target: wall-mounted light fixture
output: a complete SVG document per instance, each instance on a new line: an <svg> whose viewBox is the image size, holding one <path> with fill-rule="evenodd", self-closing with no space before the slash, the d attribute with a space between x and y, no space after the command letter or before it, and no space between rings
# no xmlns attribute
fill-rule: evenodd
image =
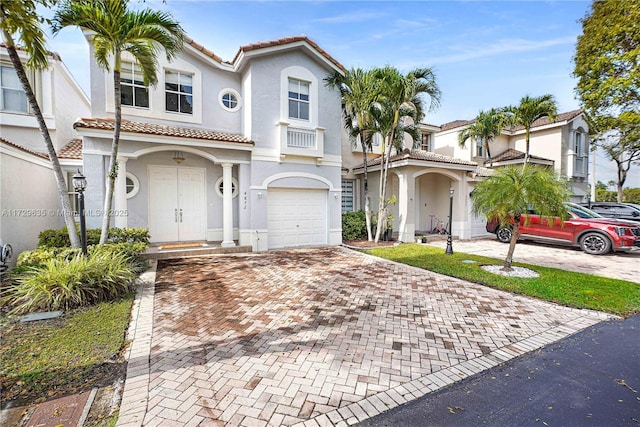
<svg viewBox="0 0 640 427"><path fill-rule="evenodd" d="M178 164L182 163L185 159L185 158L182 152L180 151L175 151L173 155L172 159Z"/></svg>
<svg viewBox="0 0 640 427"><path fill-rule="evenodd" d="M257 192L259 193L257 195L259 199L262 199L263 196L261 192Z"/></svg>

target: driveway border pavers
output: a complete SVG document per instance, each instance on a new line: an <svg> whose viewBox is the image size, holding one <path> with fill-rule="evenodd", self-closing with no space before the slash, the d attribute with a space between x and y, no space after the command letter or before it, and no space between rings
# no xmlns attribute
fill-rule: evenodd
<svg viewBox="0 0 640 427"><path fill-rule="evenodd" d="M334 410L318 415L294 426L352 425L481 372L573 334L600 321L617 317L608 314L586 310L570 309L584 312L584 316L580 316L569 321L538 334L500 348L476 358L465 360L459 363L375 394ZM122 400L118 425L127 427L140 426L145 422L145 415L149 409L150 363L154 314L156 262L152 262L151 268L139 278L136 296L132 310L132 318L127 337L131 343L126 355L128 361L127 374ZM189 424L198 425L203 419L197 416L191 418ZM384 260L396 265L393 261Z"/></svg>

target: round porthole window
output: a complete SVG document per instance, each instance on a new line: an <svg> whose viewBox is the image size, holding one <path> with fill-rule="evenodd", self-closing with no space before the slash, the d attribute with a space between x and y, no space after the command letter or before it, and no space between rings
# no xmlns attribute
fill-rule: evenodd
<svg viewBox="0 0 640 427"><path fill-rule="evenodd" d="M223 177L221 177L216 181L215 188L216 192L219 197L223 197ZM238 193L238 183L236 179L232 177L232 196L233 198L237 197Z"/></svg>
<svg viewBox="0 0 640 427"><path fill-rule="evenodd" d="M134 197L138 192L140 187L139 181L136 176L130 173L126 173L126 195L127 199Z"/></svg>
<svg viewBox="0 0 640 427"><path fill-rule="evenodd" d="M241 106L241 101L240 94L236 91L232 89L223 89L219 95L219 102L223 109L230 111L237 111Z"/></svg>

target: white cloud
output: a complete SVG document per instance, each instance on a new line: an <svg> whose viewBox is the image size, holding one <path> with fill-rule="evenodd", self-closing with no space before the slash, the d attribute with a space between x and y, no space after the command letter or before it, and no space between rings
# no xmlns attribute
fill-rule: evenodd
<svg viewBox="0 0 640 427"><path fill-rule="evenodd" d="M385 14L380 12L376 12L370 11L365 12L353 11L353 12L320 18L315 19L310 21L315 23L330 24L340 24L351 23L364 22L375 19L385 16Z"/></svg>

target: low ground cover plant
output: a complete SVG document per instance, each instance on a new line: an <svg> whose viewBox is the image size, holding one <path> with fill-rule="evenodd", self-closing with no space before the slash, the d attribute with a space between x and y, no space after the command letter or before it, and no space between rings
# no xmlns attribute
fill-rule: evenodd
<svg viewBox="0 0 640 427"><path fill-rule="evenodd" d="M372 255L488 286L568 306L602 311L624 316L640 313L640 285L632 282L551 268L518 263L513 264L528 268L537 272L540 276L536 278L522 278L497 275L483 270L481 265L502 265L502 260L456 252L452 255L446 255L443 249L417 244L404 244L396 247L378 248L365 251Z"/></svg>

